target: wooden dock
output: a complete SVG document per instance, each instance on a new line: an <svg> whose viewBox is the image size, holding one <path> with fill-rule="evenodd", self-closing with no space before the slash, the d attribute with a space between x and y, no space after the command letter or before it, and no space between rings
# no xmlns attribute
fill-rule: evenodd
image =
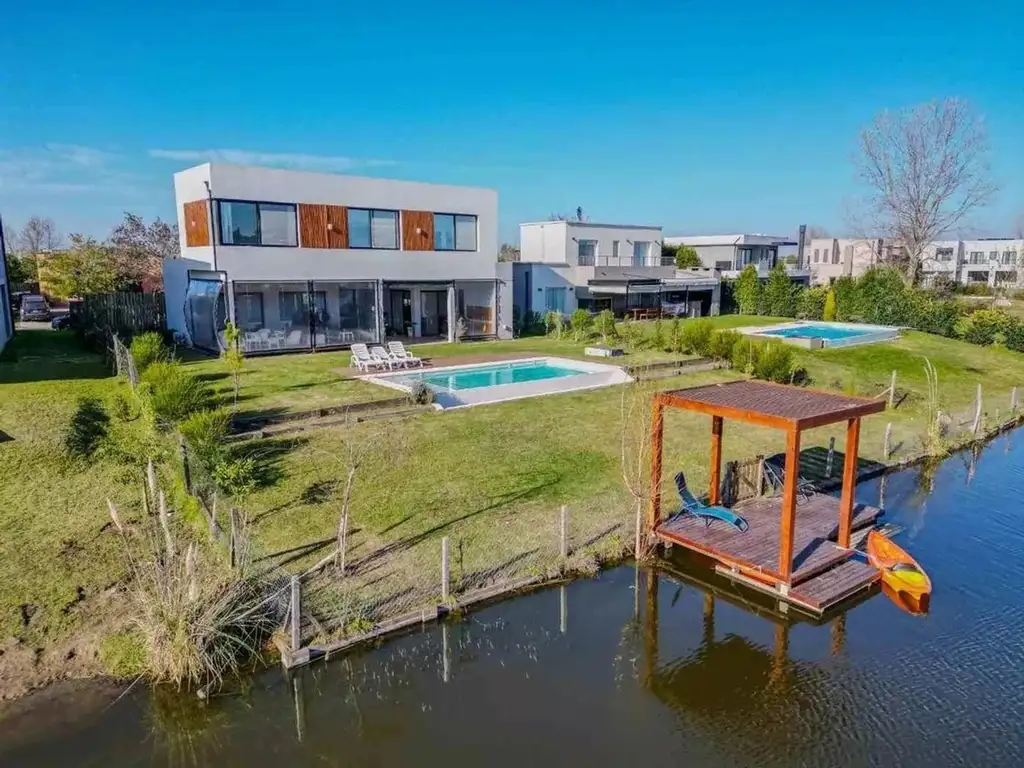
<svg viewBox="0 0 1024 768"><path fill-rule="evenodd" d="M737 505L733 510L747 519L750 528L744 533L722 522L714 522L709 526L693 515L675 515L660 523L654 531L663 543L679 545L708 557L718 564L718 571L818 615L855 593L872 585L879 577L878 572L868 564L854 558L854 551L837 546L840 499L819 493L797 503L795 517L792 570L786 586L779 563L782 498L760 497ZM852 531L872 526L883 513L878 508L856 503L853 510Z"/></svg>

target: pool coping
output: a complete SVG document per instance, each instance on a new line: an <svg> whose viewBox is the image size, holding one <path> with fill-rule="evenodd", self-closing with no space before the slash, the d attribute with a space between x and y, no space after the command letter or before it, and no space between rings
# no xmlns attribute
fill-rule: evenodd
<svg viewBox="0 0 1024 768"><path fill-rule="evenodd" d="M619 366L547 355L539 355L500 361L469 363L435 367L404 368L361 376L361 380L411 394L411 386L393 380L414 373L441 374L450 371L468 370L520 363L546 362L579 371L579 374L535 381L504 384L463 390L446 390L427 384L434 394L434 406L436 410L447 411L471 406L492 404L547 395L582 391L631 382L633 378Z"/></svg>
<svg viewBox="0 0 1024 768"><path fill-rule="evenodd" d="M738 332L746 336L770 340L778 340L787 344L805 349L835 349L900 339L901 327L845 322L794 320L770 325L747 326L734 329ZM785 337L766 332L804 326L827 325L834 327L856 330L860 332L857 336L844 339L823 339L819 337Z"/></svg>

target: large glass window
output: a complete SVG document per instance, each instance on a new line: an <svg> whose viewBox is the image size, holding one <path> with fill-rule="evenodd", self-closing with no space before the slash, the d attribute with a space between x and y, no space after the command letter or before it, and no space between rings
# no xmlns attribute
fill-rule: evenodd
<svg viewBox="0 0 1024 768"><path fill-rule="evenodd" d="M634 241L633 266L646 266L649 262L650 248L651 244L649 241Z"/></svg>
<svg viewBox="0 0 1024 768"><path fill-rule="evenodd" d="M221 244L234 245L297 246L296 206L292 204L270 203L238 201L218 201L220 240Z"/></svg>
<svg viewBox="0 0 1024 768"><path fill-rule="evenodd" d="M583 266L594 266L596 262L596 254L598 241L594 240L586 240L582 239L578 241L578 265Z"/></svg>
<svg viewBox="0 0 1024 768"><path fill-rule="evenodd" d="M434 213L434 250L477 251L477 217L473 215L457 214L446 214Z"/></svg>
<svg viewBox="0 0 1024 768"><path fill-rule="evenodd" d="M236 291L234 296L236 321L240 329L244 331L256 330L264 327L263 293L254 293Z"/></svg>
<svg viewBox="0 0 1024 768"><path fill-rule="evenodd" d="M397 211L348 208L349 248L398 249L398 215Z"/></svg>
<svg viewBox="0 0 1024 768"><path fill-rule="evenodd" d="M952 260L953 256L953 248L949 247L941 247L936 249L936 256L938 261L948 262Z"/></svg>
<svg viewBox="0 0 1024 768"><path fill-rule="evenodd" d="M1016 262L1016 250L1007 250L1003 252L1002 264L1006 265L1010 265Z"/></svg>
<svg viewBox="0 0 1024 768"><path fill-rule="evenodd" d="M545 310L557 312L565 314L565 290L562 288L545 288Z"/></svg>

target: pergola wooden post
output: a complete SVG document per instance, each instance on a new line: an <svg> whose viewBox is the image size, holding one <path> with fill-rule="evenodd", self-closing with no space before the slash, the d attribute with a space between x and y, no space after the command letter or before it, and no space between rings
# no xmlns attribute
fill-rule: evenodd
<svg viewBox="0 0 1024 768"><path fill-rule="evenodd" d="M665 541L681 543L739 569L755 579L775 584L786 595L794 573L793 560L799 511L797 503L800 472L801 433L806 430L844 421L848 424L837 542L841 548L849 548L853 519L861 417L885 410L883 401L754 380L744 380L657 393L654 398L651 432L651 454L650 501L647 518L648 529L657 536L660 525L660 489L663 459L663 421L665 407L674 407L711 416L709 504L720 505L723 421L727 418L784 431L786 435L784 483L779 524L777 572L773 573L770 566L753 567L730 558L721 541L700 543L688 541L665 530L661 536Z"/></svg>

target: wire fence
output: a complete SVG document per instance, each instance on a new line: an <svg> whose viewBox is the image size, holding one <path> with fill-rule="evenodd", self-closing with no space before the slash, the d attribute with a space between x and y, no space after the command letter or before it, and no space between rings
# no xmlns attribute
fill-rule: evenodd
<svg viewBox="0 0 1024 768"><path fill-rule="evenodd" d="M139 377L136 364L133 356L130 350L120 339L116 332L111 335L111 349L113 354L115 371L117 376L124 379L129 383L133 390L138 387Z"/></svg>

